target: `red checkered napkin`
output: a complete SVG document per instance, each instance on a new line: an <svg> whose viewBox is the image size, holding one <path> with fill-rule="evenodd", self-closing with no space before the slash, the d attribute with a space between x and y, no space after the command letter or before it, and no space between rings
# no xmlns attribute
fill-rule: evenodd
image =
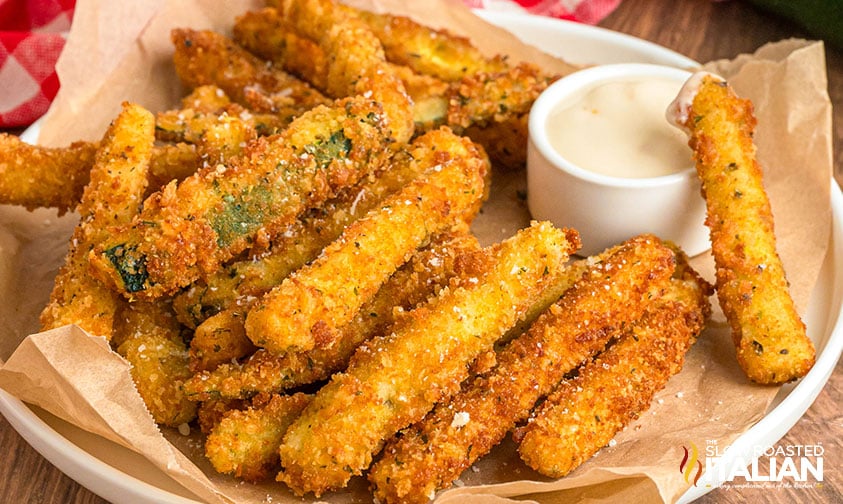
<svg viewBox="0 0 843 504"><path fill-rule="evenodd" d="M0 127L15 127L26 126L45 113L59 86L54 67L56 61L64 45L66 34L70 27L75 0L0 0Z"/></svg>
<svg viewBox="0 0 843 504"><path fill-rule="evenodd" d="M526 13L576 21L589 24L596 24L610 13L620 4L622 0L462 0L467 6L474 8L483 8L493 10Z"/></svg>

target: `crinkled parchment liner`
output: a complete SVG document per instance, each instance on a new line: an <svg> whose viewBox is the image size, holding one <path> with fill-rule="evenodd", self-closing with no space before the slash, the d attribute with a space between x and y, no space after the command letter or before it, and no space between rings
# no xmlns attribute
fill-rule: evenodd
<svg viewBox="0 0 843 504"><path fill-rule="evenodd" d="M51 211L28 212L18 208L0 207L0 358L10 359L0 371L0 386L21 399L139 453L201 498L210 502L265 502L269 494L274 502L297 501L282 484L247 485L214 473L203 456L197 435L186 437L166 428L161 434L135 392L125 361L110 351L104 341L71 327L36 334L38 314L45 303L76 218L59 218ZM713 440L725 447L763 416L778 389L749 384L736 364L733 347L719 311L688 356L684 370L669 383L648 411L615 438L614 443L566 478L554 481L536 474L520 462L509 439L465 473L457 486L438 495L440 502L502 502L512 495L542 500L629 502L675 501L689 486L678 470L683 445ZM824 52L820 43L792 40L766 46L755 54L711 65L756 104L759 125L756 137L775 216L780 250L798 305L803 313L828 245L830 225L831 135L830 103L826 91ZM236 2L158 0L153 2L80 0L65 54L59 63L62 90L42 125L40 143L61 146L75 139L98 139L124 99L135 101L155 111L172 107L183 92L171 70L168 31L174 25L229 31L235 15L259 4L257 0ZM356 1L377 10L405 13L433 26L444 27L466 35L490 54L505 53L567 73L572 67L522 44L505 32L485 24L455 2ZM474 229L485 243L502 239L527 223L529 218L522 196L526 184L522 174L495 175L491 197ZM355 477L349 489L323 497L327 501L369 500L365 480ZM705 255L694 259L698 267L711 278L711 259Z"/></svg>

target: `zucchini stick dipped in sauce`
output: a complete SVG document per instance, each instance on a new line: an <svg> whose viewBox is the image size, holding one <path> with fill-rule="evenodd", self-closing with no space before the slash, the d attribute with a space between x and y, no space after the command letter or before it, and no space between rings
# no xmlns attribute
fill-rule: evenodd
<svg viewBox="0 0 843 504"><path fill-rule="evenodd" d="M422 418L439 401L457 392L460 383L468 376L470 363L479 355L489 350L542 296L542 292L563 277L567 258L579 245L579 235L573 230L558 230L548 223L535 223L511 238L485 249L476 283L469 282L454 289L446 289L428 303L413 310L395 326L390 334L372 339L357 350L346 370L334 375L329 383L319 390L312 401L287 432L280 450L283 469L278 478L299 494L310 492L320 495L329 489L344 487L353 475L362 474L384 443L399 430Z"/></svg>
<svg viewBox="0 0 843 504"><path fill-rule="evenodd" d="M716 291L720 305L730 325L739 363L750 380L763 384L782 384L804 376L815 362L815 349L789 293L789 286L776 246L773 215L763 184L762 169L756 158L752 137L756 122L751 101L738 97L728 83L714 75L700 72L690 78L668 110L668 119L688 133L707 206L706 224L709 228L716 267Z"/></svg>

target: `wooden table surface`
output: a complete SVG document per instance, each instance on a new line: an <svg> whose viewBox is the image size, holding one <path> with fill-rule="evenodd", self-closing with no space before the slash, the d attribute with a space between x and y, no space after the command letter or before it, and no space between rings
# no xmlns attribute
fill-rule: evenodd
<svg viewBox="0 0 843 504"><path fill-rule="evenodd" d="M708 0L623 0L621 6L602 22L601 26L633 35L663 45L700 61L732 57L745 52L751 52L764 43L791 37L812 38L804 30L785 20L778 19L740 1L715 2ZM719 488L697 501L704 504L756 502L777 503L808 502L821 503L843 502L843 418L839 405L843 383L843 363L838 363L829 382L809 410L778 444L782 446L823 444L824 448L824 481L821 487L780 489ZM0 467L0 503L54 503L101 504L105 501L68 478L42 457L21 438L4 418L0 417L0 443L4 460ZM843 159L843 50L826 46L830 94L836 108L834 116L834 135L835 171L838 182L843 181L841 163Z"/></svg>

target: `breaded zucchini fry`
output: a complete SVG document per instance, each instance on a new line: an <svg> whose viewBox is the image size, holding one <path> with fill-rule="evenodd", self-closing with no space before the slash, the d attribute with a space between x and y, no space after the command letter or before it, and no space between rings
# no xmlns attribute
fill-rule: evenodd
<svg viewBox="0 0 843 504"><path fill-rule="evenodd" d="M110 338L117 299L113 292L89 275L89 252L109 236L109 226L125 224L136 215L147 184L147 176L154 138L154 120L152 114L139 106L125 103L121 112L110 126L95 155L94 165L90 171L90 182L86 185L78 209L81 219L74 232L67 257L56 278L49 302L42 312L40 318L41 328L45 330L73 323L93 334Z"/></svg>
<svg viewBox="0 0 843 504"><path fill-rule="evenodd" d="M328 92L328 66L325 54L317 43L295 33L290 23L285 21L276 9L269 8L246 13L237 19L234 28L234 39L245 48L263 58L269 60L305 80L322 92ZM414 120L417 126L426 131L439 126L443 123L447 113L447 101L444 97L448 87L446 82L432 75L418 73L408 66L390 62L389 68L399 76L413 102Z"/></svg>
<svg viewBox="0 0 843 504"><path fill-rule="evenodd" d="M411 162L410 150L402 149L395 154L384 169L361 181L319 207L308 211L284 232L272 240L268 250L255 252L248 258L227 265L203 281L196 282L188 289L176 295L174 305L181 321L189 327L195 328L210 316L230 308L245 310L259 297L278 284L292 272L315 259L323 248L340 236L345 227L366 214L386 197L405 186L422 172L423 164ZM413 144L420 149L427 145L433 153L435 145L418 140Z"/></svg>
<svg viewBox="0 0 843 504"><path fill-rule="evenodd" d="M763 384L781 384L804 376L815 362L815 350L790 296L788 283L776 247L773 218L762 178L762 170L756 159L752 136L756 123L751 102L738 97L727 83L710 74L699 73L691 78L668 112L676 123L688 133L707 206L706 224L710 229L713 254L716 266L716 289L720 305L729 322L740 365L751 380Z"/></svg>
<svg viewBox="0 0 843 504"><path fill-rule="evenodd" d="M161 112L156 115L156 138L162 141L177 142L200 143L207 134L208 130L217 125L223 120L242 122L241 128L253 130L256 134L266 136L278 133L289 125L294 116L255 112L249 110L238 104L229 104L219 109L211 111L202 111L186 108L177 109Z"/></svg>
<svg viewBox="0 0 843 504"><path fill-rule="evenodd" d="M213 271L256 241L265 240L282 231L308 208L317 206L383 165L395 145L405 143L413 134L412 106L400 80L388 72L374 36L350 21L328 15L313 22L336 22L321 42L333 55L329 69L332 86L355 95L337 101L329 107L319 106L302 114L281 134L266 138L260 137L246 146L242 155L230 160L227 165L204 171L147 199L142 213L131 226L99 251L95 269L103 280L129 295L149 298L172 292ZM301 25L308 26L310 21L300 19Z"/></svg>
<svg viewBox="0 0 843 504"><path fill-rule="evenodd" d="M484 153L467 139L455 136L448 129L429 132L424 138L436 145L436 150L421 148L413 150L413 159L425 166L424 173L399 192L389 197L364 217L347 227L339 238L327 247L315 261L293 273L251 308L246 319L246 335L257 345L277 354L330 346L340 337L339 329L352 320L361 306L374 296L380 287L399 266L408 260L415 250L428 242L432 236L472 220L487 194L485 183L490 167Z"/></svg>
<svg viewBox="0 0 843 504"><path fill-rule="evenodd" d="M90 179L90 173L100 142L75 142L66 147L52 148L28 144L16 136L0 133L0 203L5 204L21 205L30 210L37 208L58 208L59 216L76 208ZM173 179L181 179L194 172L201 164L193 146L182 144L154 146L149 169L149 187L156 189Z"/></svg>
<svg viewBox="0 0 843 504"><path fill-rule="evenodd" d="M114 325L114 345L118 353L130 362L132 377L139 393L156 423L173 427L192 421L196 414L197 404L186 398L182 384L193 375L188 366L188 352L182 337L182 329L168 303L161 302L151 303L142 302L128 303L121 299Z"/></svg>
<svg viewBox="0 0 843 504"><path fill-rule="evenodd" d="M232 410L226 413L220 422L212 430L205 441L205 453L211 463L218 472L235 476L251 482L257 482L267 479L278 469L279 459L277 448L289 426L310 401L311 396L301 393L291 395L274 395L268 403L259 408L250 408L243 410Z"/></svg>
<svg viewBox="0 0 843 504"><path fill-rule="evenodd" d="M479 73L493 73L508 70L508 65L502 56L488 57L481 53L468 39L443 30L434 29L420 24L404 16L374 13L353 8L355 13L363 19L383 44L387 60L399 64L408 66L421 74L434 76L446 81L456 81L468 75Z"/></svg>
<svg viewBox="0 0 843 504"><path fill-rule="evenodd" d="M175 49L173 59L178 76L184 85L191 88L207 85L214 85L220 88L234 101L244 106L266 112L272 111L285 115L294 115L319 105L329 104L329 100L305 82L276 68L270 67L223 35L209 30L173 29L171 36Z"/></svg>
<svg viewBox="0 0 843 504"><path fill-rule="evenodd" d="M308 208L317 206L385 164L393 139L388 135L383 110L378 103L362 97L353 97L339 102L333 107L318 107L307 112L294 121L288 129L276 136L259 138L245 146L243 154L222 165L202 170L178 184L170 184L147 199L141 213L127 229L115 230L114 236L96 251L95 272L106 282L125 294L149 299L171 292L217 270L219 266L255 243L280 233Z"/></svg>
<svg viewBox="0 0 843 504"><path fill-rule="evenodd" d="M458 131L474 124L481 125L497 122L528 113L532 104L541 92L559 77L545 74L534 64L522 63L514 67L495 73L479 73L467 76L449 88L448 99L448 114L446 123Z"/></svg>
<svg viewBox="0 0 843 504"><path fill-rule="evenodd" d="M381 43L372 32L357 16L351 15L346 7L331 0L285 0L279 7L279 12L297 34L317 41L325 54L331 55L327 67L326 93L334 98L351 95L369 95L382 104L389 120L393 136L401 143L409 141L414 132L413 105L399 76L392 66L387 63Z"/></svg>
<svg viewBox="0 0 843 504"><path fill-rule="evenodd" d="M190 369L195 373L214 369L221 364L239 359L254 353L258 349L246 335L244 323L246 314L245 310L238 307L225 310L207 319L197 327L191 340L189 349L190 361Z"/></svg>
<svg viewBox="0 0 843 504"><path fill-rule="evenodd" d="M653 236L642 236L630 240L603 257L598 257L582 277L523 334L496 353L497 365L486 373L472 379L451 399L441 403L421 421L409 427L387 443L380 460L373 465L368 476L375 488L375 497L379 502L396 503L427 502L435 491L448 486L467 468L497 445L516 424L526 419L537 401L551 391L563 377L605 347L608 342L641 317L652 297L666 286L674 269L674 253Z"/></svg>
<svg viewBox="0 0 843 504"><path fill-rule="evenodd" d="M702 329L709 313L708 286L685 267L686 277L672 280L664 296L653 303L641 319L634 324L620 340L582 368L576 378L563 381L559 386L536 411L528 423L517 431L514 437L519 444L519 454L525 463L542 474L556 478L566 475L608 443L622 429L648 407L655 393L663 388L669 378L681 370L686 353Z"/></svg>
<svg viewBox="0 0 843 504"><path fill-rule="evenodd" d="M280 449L283 471L277 476L299 494L310 492L320 495L327 489L343 487L352 476L362 474L385 441L399 430L420 419L440 400L456 392L467 375L470 363L480 354L492 348L495 341L520 319L545 289L559 279L568 256L580 243L576 231L562 231L547 223L535 223L511 238L486 249L477 281L442 291L438 297L408 313L389 335L372 339L357 350L346 371L334 375L287 431Z"/></svg>
<svg viewBox="0 0 843 504"><path fill-rule="evenodd" d="M260 392L274 393L328 378L335 372L345 368L351 356L359 345L376 335L385 334L400 314L411 309L444 288L456 276L467 279L472 273L467 255L479 248L476 238L468 233L461 232L454 235L437 237L430 246L417 252L410 261L394 273L373 298L361 308L352 321L340 330L341 336L333 346L303 352L294 352L276 356L263 349L256 351L244 364L222 364L212 372L199 373L186 384L186 392L196 399L203 400L219 397L226 398L246 398Z"/></svg>
<svg viewBox="0 0 843 504"><path fill-rule="evenodd" d="M61 215L75 208L81 198L85 186L88 182L98 143L86 142L76 142L65 148L48 148L27 144L14 135L0 133L0 203L20 205L30 210L41 207L56 207Z"/></svg>
<svg viewBox="0 0 843 504"><path fill-rule="evenodd" d="M249 51L297 76L324 93L327 89L328 62L325 53L316 41L297 34L289 22L286 22L276 8L266 8L255 11L249 11L236 18L233 28L233 40Z"/></svg>

